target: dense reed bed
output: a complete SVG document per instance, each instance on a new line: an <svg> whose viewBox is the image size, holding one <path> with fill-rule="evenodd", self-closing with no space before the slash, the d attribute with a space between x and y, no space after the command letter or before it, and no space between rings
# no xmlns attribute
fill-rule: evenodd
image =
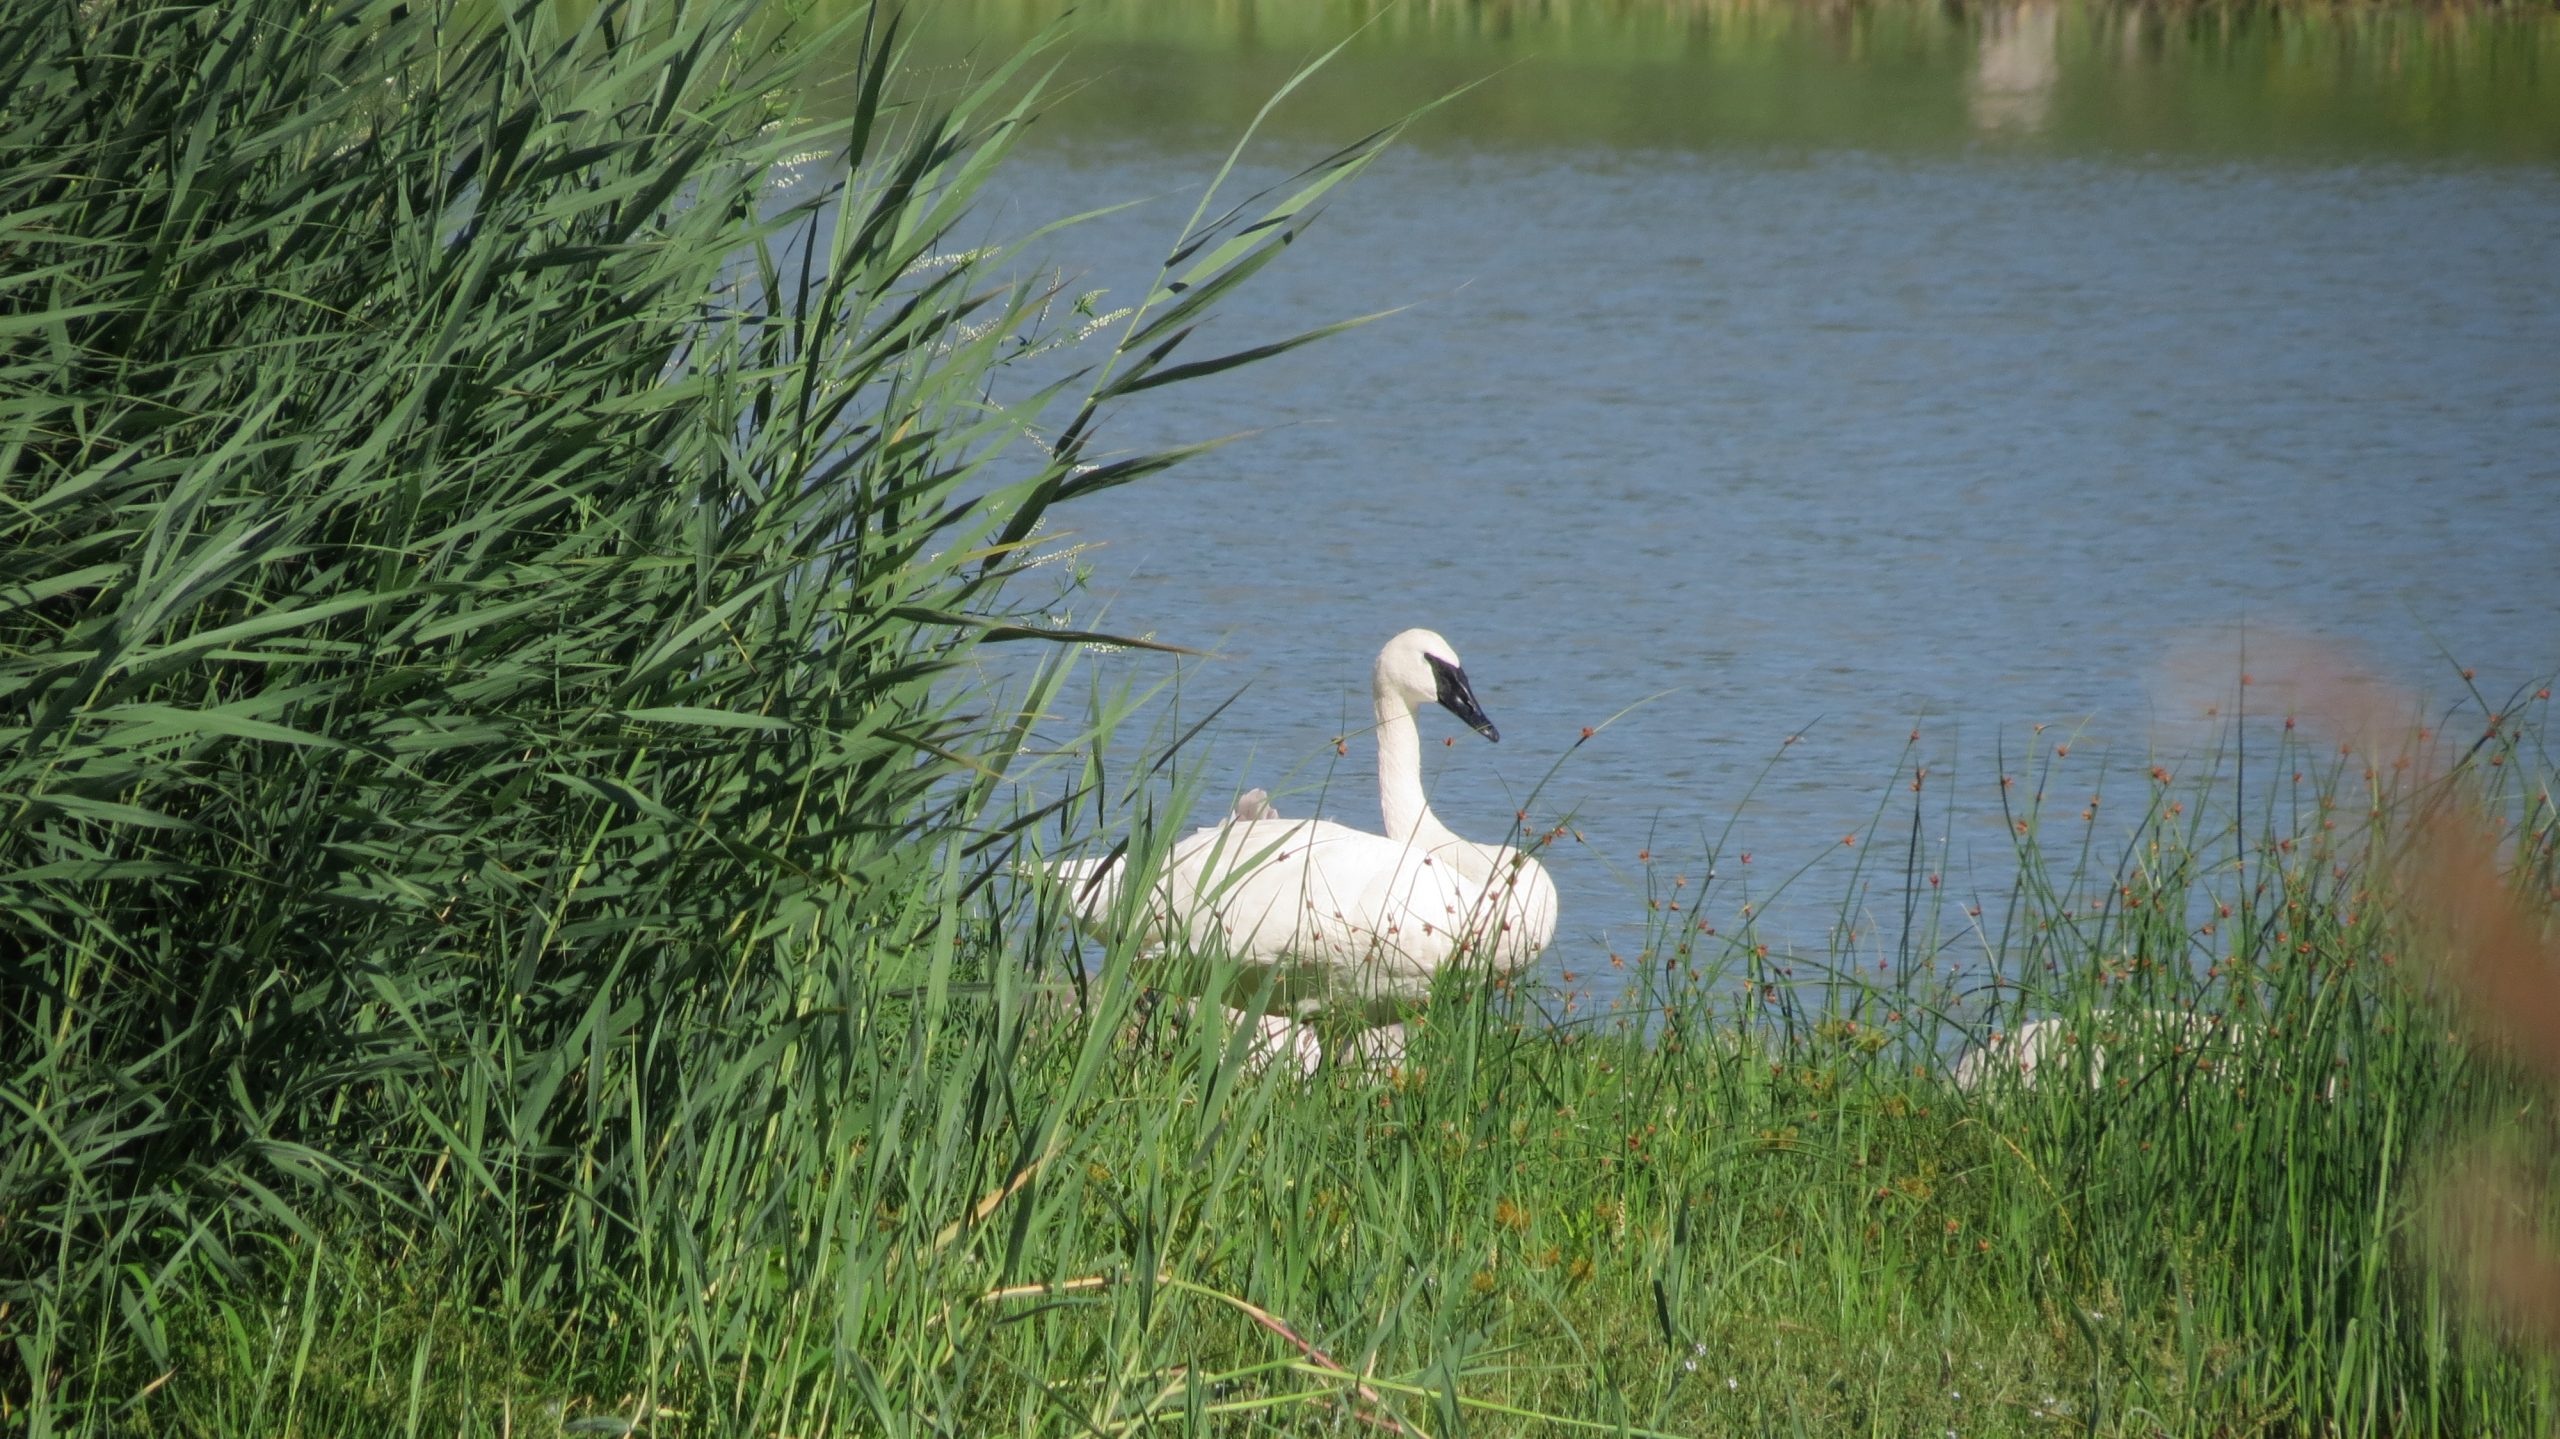
<svg viewBox="0 0 2560 1439"><path fill-rule="evenodd" d="M1179 239L1160 288L1093 316L967 224L973 197L1038 98L1003 67L972 88L906 94L890 18L854 9L793 32L751 2L579 6L287 1L146 6L5 0L0 26L0 1209L0 1411L15 1429L330 1426L295 1410L346 1333L438 1395L489 1354L576 1374L600 1351L684 1395L766 1344L775 1295L828 1293L829 1354L912 1330L932 1256L833 1209L887 1184L915 1215L1005 1169L995 1052L943 1045L955 954L985 948L962 902L1023 824L1005 786L1030 731L955 676L978 644L1058 636L1015 624L1002 586L1037 560L1049 506L1171 465L1180 454L1105 451L1109 411L1150 389L1246 361L1186 342L1213 304L1287 246L1316 197L1363 165L1383 135ZM282 1355L269 1348L272 1283L311 1284L358 1256L394 1285ZM866 1393L901 1412L930 1413L895 1365ZM949 1128L941 1145L883 1142L920 1113Z"/></svg>
<svg viewBox="0 0 2560 1439"><path fill-rule="evenodd" d="M1255 1072L1241 1036L1148 1013L1136 955L1084 955L1016 862L1065 843L1160 848L1169 829L1101 783L1125 695L1074 716L1063 652L991 688L971 647L1057 633L1016 623L1048 507L1180 458L1099 451L1111 405L1255 354L1174 358L1207 306L1270 259L1374 140L1181 243L1167 283L1107 326L954 232L1019 117L1007 88L901 100L893 43L864 16L777 57L740 5L602 8L565 34L525 12L471 31L433 5L72 6L0 0L0 726L0 1335L0 1420L11 1432L614 1434L1333 1432L2519 1433L2552 1412L2549 1363L2472 1326L2419 1238L2447 1137L2485 1133L2549 1196L2547 1114L2533 1076L2465 1040L2388 859L2427 804L2468 783L2504 828L2475 864L2515 946L2540 943L2555 870L2550 756L2531 700L2447 772L2395 781L2307 740L2201 757L2117 822L2052 824L2020 794L2016 901L1975 926L1911 926L1906 974L1864 979L1863 951L1771 957L1746 921L1715 929L1714 856L1662 861L1626 1002L1591 1021L1452 978L1393 1071ZM2040 1074L1951 1083L1959 1051L2058 1017ZM854 56L856 108L823 124L790 109L811 57Z"/></svg>

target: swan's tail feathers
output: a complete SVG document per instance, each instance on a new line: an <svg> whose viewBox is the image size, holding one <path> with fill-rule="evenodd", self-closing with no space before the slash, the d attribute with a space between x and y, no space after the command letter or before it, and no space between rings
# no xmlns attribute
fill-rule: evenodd
<svg viewBox="0 0 2560 1439"><path fill-rule="evenodd" d="M1237 798L1232 817L1234 821L1250 823L1262 820L1279 818L1276 807L1272 804L1267 791L1256 787Z"/></svg>

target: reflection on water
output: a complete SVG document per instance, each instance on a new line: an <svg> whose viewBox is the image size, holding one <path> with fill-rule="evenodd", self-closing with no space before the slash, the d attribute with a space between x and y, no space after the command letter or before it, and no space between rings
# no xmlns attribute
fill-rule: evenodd
<svg viewBox="0 0 2560 1439"><path fill-rule="evenodd" d="M2057 0L1811 4L1780 0L1421 4L1368 0L1084 0L1060 74L1081 99L1046 116L1039 132L1054 138L1213 142L1239 133L1277 88L1314 56L1341 42L1344 50L1269 119L1270 133L1323 142L1473 87L1416 131L1422 145L1695 150L1845 148L1898 152L1959 149L1991 131L2068 152L2187 155L2435 156L2545 163L2560 160L2560 13L2549 5L2066 5ZM1058 0L939 0L923 13L931 55L990 57L1042 31L1064 7Z"/></svg>
<svg viewBox="0 0 2560 1439"><path fill-rule="evenodd" d="M2059 51L2060 25L2059 6L2051 0L2027 0L2019 4L1988 8L1981 14L1978 54L1969 92L1969 109L1975 127L1987 131L2034 131L2043 129L2051 113L2052 93L2060 74Z"/></svg>

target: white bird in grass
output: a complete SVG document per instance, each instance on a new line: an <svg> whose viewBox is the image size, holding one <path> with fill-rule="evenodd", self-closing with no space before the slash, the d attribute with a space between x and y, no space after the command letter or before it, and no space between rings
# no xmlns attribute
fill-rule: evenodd
<svg viewBox="0 0 2560 1439"><path fill-rule="evenodd" d="M1244 797L1225 821L1193 832L1175 844L1138 919L1140 943L1149 951L1234 961L1239 970L1232 998L1268 980L1267 1011L1302 1016L1330 1006L1347 1008L1371 1023L1389 1024L1405 1005L1422 1000L1439 970L1466 961L1499 976L1518 972L1548 945L1557 923L1556 889L1537 859L1518 848L1463 840L1440 823L1428 806L1421 775L1417 703L1435 701L1489 740L1498 740L1449 642L1427 629L1410 629L1387 642L1372 671L1383 835L1327 821L1278 819L1258 790ZM1080 928L1106 939L1120 901L1124 857L1054 863L1047 872L1069 888ZM1305 1053L1294 1037L1282 1038L1291 1054Z"/></svg>

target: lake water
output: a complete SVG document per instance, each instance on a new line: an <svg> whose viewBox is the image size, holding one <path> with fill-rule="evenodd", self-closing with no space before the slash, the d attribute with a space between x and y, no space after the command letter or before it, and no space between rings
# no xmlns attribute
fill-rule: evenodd
<svg viewBox="0 0 2560 1439"><path fill-rule="evenodd" d="M1234 347L1394 305L1402 314L1229 377L1148 395L1107 433L1121 447L1254 429L1260 433L1165 476L1060 511L1094 570L1076 619L1217 651L1184 676L1186 714L1242 688L1197 763L1214 800L1267 785L1286 811L1377 822L1363 727L1370 656L1399 627L1429 624L1455 643L1504 739L1495 747L1425 716L1435 807L1459 833L1499 837L1519 807L1578 830L1550 856L1565 913L1550 965L1582 974L1643 943L1645 878L1721 869L1705 913L1722 916L1809 863L1772 930L1816 949L1881 913L1899 925L1916 764L1928 767L1920 869L1947 874L1949 903L1995 902L2011 871L1998 776L2070 742L2055 801L2202 760L2248 636L2326 636L2447 708L2538 686L2560 660L2560 23L2367 11L2293 24L2090 9L1681 10L1560 30L1570 5L1494 32L1479 13L1426 7L1361 40L1276 120L1235 186L1271 179L1460 82L1493 77L1424 120L1194 342ZM1133 301L1244 121L1342 12L1303 6L1277 39L1223 10L1197 34L1154 35L1142 6L1106 5L1067 70L1082 87L1045 120L977 224L991 237L1118 199L1151 203L1064 234L1043 258ZM1098 658L1106 678L1162 676L1161 660ZM1003 36L1027 13L989 5L978 21ZM2098 830L2119 843L2138 802Z"/></svg>

